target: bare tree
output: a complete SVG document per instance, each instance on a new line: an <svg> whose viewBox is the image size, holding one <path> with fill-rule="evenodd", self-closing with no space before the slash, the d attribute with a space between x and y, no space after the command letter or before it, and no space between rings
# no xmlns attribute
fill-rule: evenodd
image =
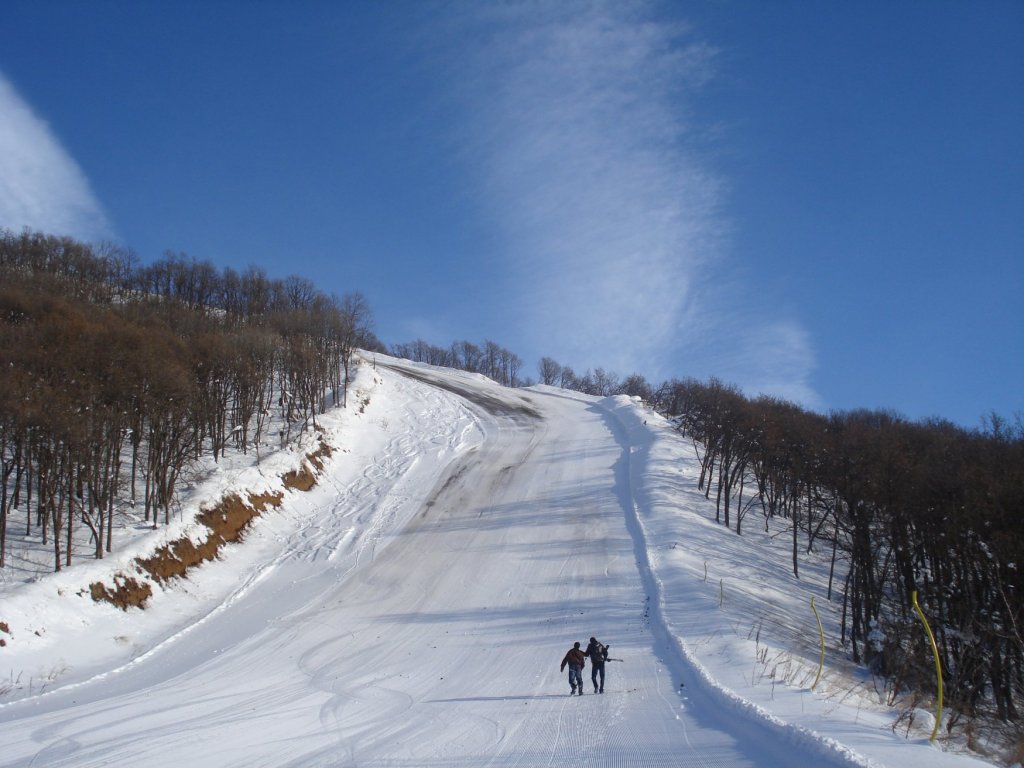
<svg viewBox="0 0 1024 768"><path fill-rule="evenodd" d="M553 359L549 357L542 357L538 364L538 373L542 384L553 386L559 385L562 371L562 366Z"/></svg>

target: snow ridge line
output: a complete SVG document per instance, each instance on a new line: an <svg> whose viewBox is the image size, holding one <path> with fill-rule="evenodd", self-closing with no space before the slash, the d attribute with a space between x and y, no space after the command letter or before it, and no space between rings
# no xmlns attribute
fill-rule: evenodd
<svg viewBox="0 0 1024 768"><path fill-rule="evenodd" d="M669 668L676 672L689 671L688 680L697 682L703 692L754 725L765 728L795 746L831 763L852 768L885 768L881 764L832 738L784 720L718 683L703 664L689 653L680 637L674 633L666 616L663 585L650 563L647 546L648 539L640 512L641 506L637 499L643 488L643 467L654 438L636 403L626 396L611 396L595 403L607 416L607 422L616 439L622 445L629 493L626 518L627 527L633 539L638 568L645 591L649 596L649 624L658 644L672 657L666 659ZM634 453L643 458L634 461Z"/></svg>

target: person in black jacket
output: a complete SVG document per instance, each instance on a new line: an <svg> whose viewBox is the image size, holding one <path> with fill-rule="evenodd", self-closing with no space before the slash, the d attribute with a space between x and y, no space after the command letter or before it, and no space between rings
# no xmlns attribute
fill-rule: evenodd
<svg viewBox="0 0 1024 768"><path fill-rule="evenodd" d="M584 655L591 660L591 676L595 693L599 692L603 693L605 678L605 663L608 657L608 647L602 644L592 636ZM600 678L600 686L597 679Z"/></svg>

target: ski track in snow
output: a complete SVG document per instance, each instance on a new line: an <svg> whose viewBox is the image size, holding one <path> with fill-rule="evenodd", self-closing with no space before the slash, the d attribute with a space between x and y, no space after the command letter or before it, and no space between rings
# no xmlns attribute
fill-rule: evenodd
<svg viewBox="0 0 1024 768"><path fill-rule="evenodd" d="M380 358L377 388L368 415L379 428L361 433L362 442L333 457L317 488L304 496L290 494L286 504L299 507L294 525L275 528L274 555L250 569L219 605L124 665L38 696L0 705L0 766L431 766L659 768L663 766L869 766L879 764L804 727L789 724L719 686L681 640L684 617L674 613L650 555L645 479L650 443L637 408L622 400L603 401L553 390L505 390L479 377ZM593 634L612 646L605 695L590 692L590 667L584 670L585 696L571 696L558 664L570 645Z"/></svg>

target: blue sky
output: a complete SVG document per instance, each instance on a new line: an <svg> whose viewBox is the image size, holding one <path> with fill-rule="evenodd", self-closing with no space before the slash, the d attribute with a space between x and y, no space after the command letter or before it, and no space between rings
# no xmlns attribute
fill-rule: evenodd
<svg viewBox="0 0 1024 768"><path fill-rule="evenodd" d="M1009 416L1024 409L1024 7L1020 2L518 2L71 2L6 0L0 14L0 227L28 227L129 245L147 262L170 250L226 266L262 265L274 277L301 273L327 292L362 291L371 302L383 341L491 339L521 354L529 374L542 354L574 367L641 373L656 382L672 376L713 376L821 410L884 406L916 419L940 415L971 427L990 409Z"/></svg>

